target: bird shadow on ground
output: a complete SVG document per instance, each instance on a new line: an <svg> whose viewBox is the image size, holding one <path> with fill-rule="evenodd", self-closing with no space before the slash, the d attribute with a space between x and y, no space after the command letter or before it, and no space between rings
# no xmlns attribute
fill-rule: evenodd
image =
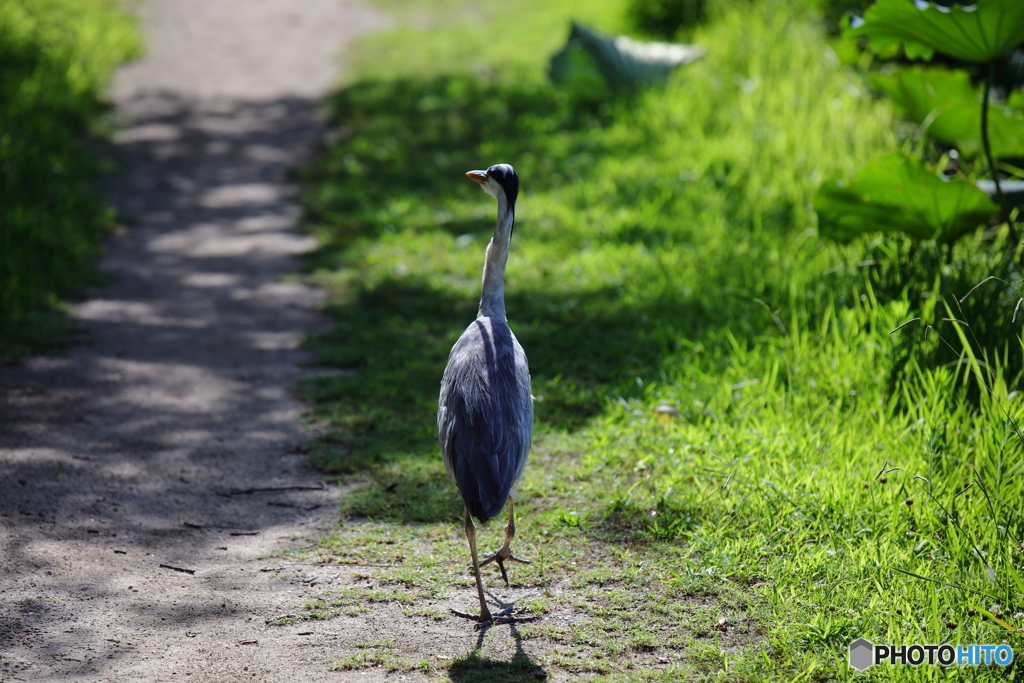
<svg viewBox="0 0 1024 683"><path fill-rule="evenodd" d="M514 655L507 661L492 659L481 654L483 643L483 633L478 639L477 647L462 657L453 661L448 670L450 680L460 683L476 683L523 682L537 680L541 670L538 664L523 649L522 638L515 625L509 625L516 650Z"/></svg>
<svg viewBox="0 0 1024 683"><path fill-rule="evenodd" d="M474 648L461 657L454 660L448 669L449 679L458 683L490 683L528 681L546 677L542 669L526 652L523 646L523 638L516 624L507 624L511 638L514 643L514 652L506 659L493 659L482 654L485 650L485 638L490 628L503 628L505 626L477 625L478 634ZM501 608L512 606L499 601Z"/></svg>

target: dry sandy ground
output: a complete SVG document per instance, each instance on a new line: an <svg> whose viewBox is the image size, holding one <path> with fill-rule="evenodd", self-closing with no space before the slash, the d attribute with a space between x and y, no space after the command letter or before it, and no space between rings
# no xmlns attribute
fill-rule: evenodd
<svg viewBox="0 0 1024 683"><path fill-rule="evenodd" d="M306 359L300 345L302 334L328 324L315 313L318 294L281 276L299 269L296 256L313 245L297 228L298 210L286 172L307 158L320 131L316 104L337 74L339 50L353 37L387 24L382 14L355 0L150 0L140 5L151 50L145 59L120 71L114 93L121 126L115 140L125 171L112 189L113 201L128 225L112 242L104 265L110 284L73 310L84 332L67 357L30 359L23 367L0 368L0 681L215 681L426 680L466 673L459 660L480 646L484 661L530 660L514 625L475 631L469 621L404 616L400 606L386 603L358 616L272 627L268 622L339 586L366 585L349 568L316 566L282 556L280 551L307 546L336 526L339 491L302 466L302 445L312 437L294 392ZM354 671L330 671L331 662L360 651L356 645L388 638L405 659L434 661L431 673L388 671L386 664ZM449 606L473 607L473 589L456 587ZM507 599L530 591L500 589Z"/></svg>

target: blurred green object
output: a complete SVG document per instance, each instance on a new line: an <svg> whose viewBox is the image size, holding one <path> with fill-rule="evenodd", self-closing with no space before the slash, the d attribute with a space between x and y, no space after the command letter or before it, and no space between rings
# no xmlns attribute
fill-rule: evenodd
<svg viewBox="0 0 1024 683"><path fill-rule="evenodd" d="M693 45L657 42L639 42L625 36L607 37L573 21L566 46L551 58L549 74L552 81L584 97L601 99L613 94L635 91L653 85L664 84L673 70L680 65L689 63L705 55L703 48Z"/></svg>
<svg viewBox="0 0 1024 683"><path fill-rule="evenodd" d="M874 160L861 169L850 186L844 187L834 181L824 183L814 198L813 206L819 217L819 230L821 234L841 242L849 241L863 234L881 232L901 232L920 239L933 239L942 244L951 244L995 215L1000 208L986 193L971 183L960 178L946 179L937 176L916 158L905 158L898 152Z"/></svg>
<svg viewBox="0 0 1024 683"><path fill-rule="evenodd" d="M874 73L868 76L874 85L888 94L907 117L922 126L931 137L954 146L962 153L976 155L982 152L981 131L981 106L982 94L971 84L968 72L916 66L900 69L892 73ZM1015 93L1005 105L989 105L988 125L993 155L998 158L1024 156L1024 93Z"/></svg>
<svg viewBox="0 0 1024 683"><path fill-rule="evenodd" d="M100 156L97 143L108 107L102 100L103 91L116 65L141 53L141 42L133 19L116 0L5 0L0 3L0 359L10 359L55 343L61 319L50 314L79 287L96 279L95 263L101 238L112 225L112 217L101 198L96 181L111 165Z"/></svg>
<svg viewBox="0 0 1024 683"><path fill-rule="evenodd" d="M910 58L930 59L935 52L969 63L986 64L998 58L1024 42L1024 3L1020 0L979 0L973 5L948 7L920 0L879 0L864 13L863 19L854 17L846 33L850 37L867 37L873 49L882 53L896 44L903 44L906 55Z"/></svg>
<svg viewBox="0 0 1024 683"><path fill-rule="evenodd" d="M706 0L632 0L628 9L629 20L637 30L650 35L668 40L674 38L680 30L689 29L707 21Z"/></svg>
<svg viewBox="0 0 1024 683"><path fill-rule="evenodd" d="M820 13L825 23L826 30L832 35L836 35L842 32L845 16L850 13L860 16L875 0L809 0L808 4Z"/></svg>

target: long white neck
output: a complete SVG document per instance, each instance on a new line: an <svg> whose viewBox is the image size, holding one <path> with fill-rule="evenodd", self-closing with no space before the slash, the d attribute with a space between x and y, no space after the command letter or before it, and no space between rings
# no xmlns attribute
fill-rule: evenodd
<svg viewBox="0 0 1024 683"><path fill-rule="evenodd" d="M505 194L501 192L498 196L498 216L494 234L487 248L483 273L482 292L478 316L496 318L504 323L506 319L504 297L504 275L507 263L509 243L514 221L514 206L509 206Z"/></svg>

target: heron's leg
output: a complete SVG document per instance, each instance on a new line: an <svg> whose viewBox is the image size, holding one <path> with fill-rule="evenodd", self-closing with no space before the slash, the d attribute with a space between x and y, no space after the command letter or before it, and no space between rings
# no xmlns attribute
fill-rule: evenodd
<svg viewBox="0 0 1024 683"><path fill-rule="evenodd" d="M465 511L465 531L469 543L473 564L475 578L481 609L479 616L458 611L453 609L452 612L459 616L476 620L480 622L489 622L493 619L486 603L480 573L480 565L478 558L475 535L475 526L469 511L467 507Z"/></svg>
<svg viewBox="0 0 1024 683"><path fill-rule="evenodd" d="M514 517L514 503L512 497L508 496L508 521L505 528L505 541L501 549L485 558L480 564L481 567L493 562L497 563L501 571L502 577L507 586L509 583L504 563L505 559L517 563L530 564L530 561L514 556L511 552L510 545L515 536L516 527Z"/></svg>

